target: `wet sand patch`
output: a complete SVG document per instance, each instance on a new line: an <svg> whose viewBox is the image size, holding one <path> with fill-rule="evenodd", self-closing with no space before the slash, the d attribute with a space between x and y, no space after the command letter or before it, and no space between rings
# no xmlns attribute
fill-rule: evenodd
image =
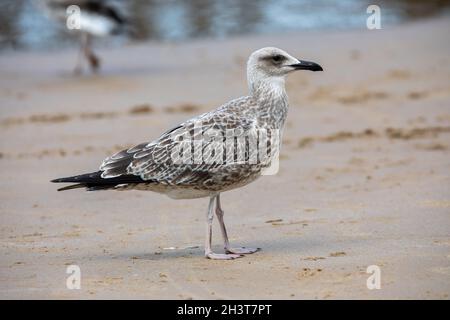
<svg viewBox="0 0 450 320"><path fill-rule="evenodd" d="M383 130L366 129L358 132L342 131L325 136L311 136L302 138L298 143L298 148L304 148L310 146L316 142L323 142L328 143L344 141L352 139L382 138L386 138L394 140L408 140L424 138L436 138L439 134L450 133L450 127L436 126L432 127L412 128L411 129L399 128L392 128L390 127ZM435 150L444 150L439 147Z"/></svg>
<svg viewBox="0 0 450 320"><path fill-rule="evenodd" d="M110 119L123 116L142 116L149 115L155 112L155 108L148 104L144 104L140 105L134 106L124 112L114 111L106 111L86 112L70 114L66 113L46 114L36 114L25 117L11 117L0 120L0 126L7 127L30 124L58 124L76 120L95 120ZM183 105L169 106L162 109L166 113L195 113L201 109L199 106L192 104L181 104Z"/></svg>

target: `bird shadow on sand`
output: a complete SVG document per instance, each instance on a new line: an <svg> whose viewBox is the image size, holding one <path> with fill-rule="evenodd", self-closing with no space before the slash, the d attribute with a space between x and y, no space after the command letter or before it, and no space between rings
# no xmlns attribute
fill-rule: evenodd
<svg viewBox="0 0 450 320"><path fill-rule="evenodd" d="M288 238L248 243L243 241L239 245L251 247L260 247L261 250L253 254L245 255L244 259L254 257L273 257L281 254L296 255L302 256L324 251L324 247L328 243L318 238L294 238L290 237ZM200 247L185 249L163 250L153 251L149 248L149 252L111 252L107 255L90 256L90 260L111 260L144 261L156 261L178 259L198 259L204 257L204 246L198 246ZM224 251L221 245L214 245L212 251L219 253L223 253ZM237 240L235 245L238 245Z"/></svg>

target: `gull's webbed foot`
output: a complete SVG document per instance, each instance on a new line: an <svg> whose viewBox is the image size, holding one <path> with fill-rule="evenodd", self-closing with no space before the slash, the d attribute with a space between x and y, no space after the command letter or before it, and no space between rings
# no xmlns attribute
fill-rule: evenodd
<svg viewBox="0 0 450 320"><path fill-rule="evenodd" d="M237 254L219 254L211 252L205 254L206 258L214 260L231 260L243 257L243 255Z"/></svg>
<svg viewBox="0 0 450 320"><path fill-rule="evenodd" d="M241 247L238 247L234 248L227 248L225 249L227 253L234 254L251 254L256 252L262 249L260 248L253 248Z"/></svg>

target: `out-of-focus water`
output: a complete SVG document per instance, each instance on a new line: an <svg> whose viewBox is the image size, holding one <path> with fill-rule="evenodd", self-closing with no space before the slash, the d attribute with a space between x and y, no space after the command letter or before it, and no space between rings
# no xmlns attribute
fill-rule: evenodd
<svg viewBox="0 0 450 320"><path fill-rule="evenodd" d="M379 1L365 0L192 0L111 0L112 4L121 9L132 23L136 32L129 36L116 38L112 43L119 44L129 40L138 41L148 40L167 41L184 41L195 38L223 38L236 35L293 32L297 30L332 29L366 29L367 7L371 4L378 4L381 9L381 22L384 29L406 21L438 15L448 15L450 8L450 0L383 0ZM64 23L49 20L32 2L41 0L0 0L0 49L53 49L73 45L74 35L67 31Z"/></svg>

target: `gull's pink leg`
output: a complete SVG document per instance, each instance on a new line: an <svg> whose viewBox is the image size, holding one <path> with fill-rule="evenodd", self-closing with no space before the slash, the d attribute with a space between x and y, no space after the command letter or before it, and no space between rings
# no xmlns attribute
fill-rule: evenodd
<svg viewBox="0 0 450 320"><path fill-rule="evenodd" d="M216 198L216 214L219 221L220 226L222 235L223 236L224 244L225 251L228 253L239 254L250 254L256 252L260 250L260 248L254 248L238 247L234 248L230 247L230 246L225 225L223 218L224 214L224 212L221 207L220 200L220 193Z"/></svg>
<svg viewBox="0 0 450 320"><path fill-rule="evenodd" d="M214 209L214 202L216 198L216 196L212 196L209 203L207 217L206 239L205 248L205 257L210 259L221 260L229 260L239 258L243 256L239 254L219 254L212 252L211 246L212 238L212 225L214 213L213 211Z"/></svg>

